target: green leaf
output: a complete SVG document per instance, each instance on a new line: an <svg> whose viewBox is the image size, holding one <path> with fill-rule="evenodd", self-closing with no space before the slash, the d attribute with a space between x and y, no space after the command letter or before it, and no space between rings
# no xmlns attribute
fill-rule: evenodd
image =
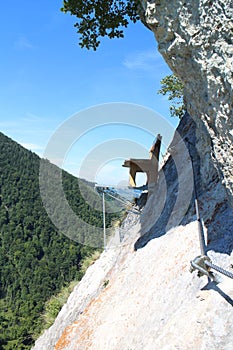
<svg viewBox="0 0 233 350"><path fill-rule="evenodd" d="M170 107L170 113L172 117L176 117L181 118L184 114L186 109L184 103L183 98L183 94L184 86L180 79L175 75L173 74L174 75L169 75L162 79L161 82L161 89L157 92L158 94L167 95L169 101L173 101Z"/></svg>
<svg viewBox="0 0 233 350"><path fill-rule="evenodd" d="M106 36L111 39L116 38L124 38L124 33L123 28L127 27L130 20L134 23L140 19L138 12L140 4L139 0L133 1L127 0L123 1L115 0L64 0L61 10L62 12L70 14L77 17L77 21L74 26L77 28L77 32L79 36L79 45L88 49L96 50L100 43L100 38Z"/></svg>

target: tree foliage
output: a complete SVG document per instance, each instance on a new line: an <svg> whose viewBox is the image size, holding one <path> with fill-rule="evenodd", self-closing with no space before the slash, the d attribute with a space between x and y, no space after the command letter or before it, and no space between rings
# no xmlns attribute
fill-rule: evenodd
<svg viewBox="0 0 233 350"><path fill-rule="evenodd" d="M1 133L0 134L0 262L0 350L16 350L30 349L35 340L35 336L39 334L43 326L40 315L44 313L46 302L72 281L80 279L83 275L82 262L93 253L94 249L75 242L58 232L56 228L50 220L43 206L39 189L39 176L40 158ZM75 213L92 225L102 227L102 212L93 209L81 195L78 184L78 179L63 171L63 184L66 197ZM119 214L106 213L106 222L109 227L113 221ZM94 196L99 197L100 203L103 199L88 187L83 197ZM92 237L98 242L102 237ZM57 167L51 164L51 168L56 171ZM82 235L81 228L77 235Z"/></svg>
<svg viewBox="0 0 233 350"><path fill-rule="evenodd" d="M134 23L138 20L140 20L146 25L143 19L143 12L141 9L140 1L136 0L84 0L64 0L61 10L65 13L69 13L75 16L78 20L75 26L79 35L79 45L84 48L96 50L99 46L101 37L118 38L124 38L124 29L129 25L129 21ZM161 89L157 92L163 95L168 95L168 100L172 101L170 108L171 116L180 118L184 115L185 107L183 101L183 84L176 75L169 75L161 80Z"/></svg>
<svg viewBox="0 0 233 350"><path fill-rule="evenodd" d="M123 38L124 34L123 29L127 27L130 21L135 22L140 19L138 13L139 1L125 0L64 0L61 10L65 13L69 12L72 15L76 16L78 20L75 26L80 37L79 45L88 49L92 49L96 50L100 43L100 38L106 36L110 38Z"/></svg>
<svg viewBox="0 0 233 350"><path fill-rule="evenodd" d="M172 117L177 117L181 118L184 114L185 110L185 106L183 100L183 94L184 86L183 84L177 76L173 74L174 75L169 75L162 79L161 82L161 89L157 91L159 92L157 93L164 95L168 95L168 100L173 102L172 103L170 107L170 112Z"/></svg>

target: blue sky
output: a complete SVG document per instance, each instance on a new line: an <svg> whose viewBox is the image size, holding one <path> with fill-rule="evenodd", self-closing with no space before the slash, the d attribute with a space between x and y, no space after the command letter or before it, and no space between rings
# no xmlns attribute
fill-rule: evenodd
<svg viewBox="0 0 233 350"><path fill-rule="evenodd" d="M7 135L31 150L42 156L47 144L58 127L66 120L75 114L92 106L117 102L141 105L151 109L163 116L175 127L179 121L169 117L169 104L166 98L156 93L160 86L160 80L171 72L157 50L157 45L152 33L140 23L131 26L126 30L124 39L103 39L99 49L95 52L80 48L78 44L78 37L74 28L75 18L61 12L62 2L57 0L51 1L12 0L1 4L0 22L1 48L1 79L0 83L1 107L0 130ZM62 166L78 176L82 161L93 148L95 144L100 144L106 142L106 134L108 139L125 138L130 134L130 140L144 144L147 151L155 135L149 134L132 127L129 132L122 126L108 129L96 128L95 132L79 141L75 147L71 148ZM99 164L100 173L95 174L95 180L102 182L107 182L115 183L121 160L113 159L105 164ZM123 171L120 176L125 179ZM134 153L133 158L138 157Z"/></svg>

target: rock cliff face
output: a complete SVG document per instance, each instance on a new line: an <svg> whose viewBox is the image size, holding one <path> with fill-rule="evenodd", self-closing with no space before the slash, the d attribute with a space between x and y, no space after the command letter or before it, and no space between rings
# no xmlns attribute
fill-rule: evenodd
<svg viewBox="0 0 233 350"><path fill-rule="evenodd" d="M80 314L77 306L79 294L77 289L73 296L77 303L73 303L73 307L77 314L74 323L67 324L56 343L49 345L49 339L39 342L35 348L39 350L115 350L130 349L134 350L177 349L181 350L218 349L230 350L233 342L232 324L233 286L231 280L226 279L217 286L212 283L207 284L207 278L199 278L195 275L188 272L189 262L198 250L197 242L195 238L196 223L194 222L184 227L181 226L174 231L170 230L166 236L150 241L147 246L136 253L124 247L120 252L111 271L106 276L107 286L101 283L102 289ZM92 283L100 266L100 260L104 265L107 255L103 253L98 264L88 271L85 284ZM229 258L225 255L219 256L213 253L214 260L229 267ZM125 245L130 244L130 240L126 240ZM131 239L136 237L131 233ZM60 325L63 319L60 315Z"/></svg>
<svg viewBox="0 0 233 350"><path fill-rule="evenodd" d="M208 281L206 276L198 278L196 273L189 273L190 260L200 254L197 227L192 192L190 197L187 191L181 190L190 188L189 184L195 176L201 215L204 221L208 255L214 263L232 272L232 255L233 239L232 235L233 215L227 196L216 171L212 170L212 177L208 183L208 189L203 189L200 173L200 158L195 146L196 134L196 125L187 113L179 126L159 174L159 180L154 192L149 198L141 215L130 214L120 229L119 235L124 238L121 243L109 247L89 269L81 282L77 285L59 314L53 326L38 339L33 350L115 350L130 349L134 350L175 349L184 350L231 349L233 338L232 325L233 281L222 275L222 282L217 285ZM188 153L184 151L191 145ZM180 170L175 166L180 163Z"/></svg>
<svg viewBox="0 0 233 350"><path fill-rule="evenodd" d="M107 250L94 265L89 268L82 281L76 287L59 314L53 326L40 337L33 350L147 350L162 349L197 350L218 349L231 350L233 341L232 322L233 288L232 279L222 276L222 282L217 285L207 281L207 277L198 278L196 273L189 273L190 260L200 254L193 196L193 182L195 184L201 215L205 226L206 252L213 262L232 272L233 224L233 214L231 204L233 204L233 165L232 67L233 7L232 0L159 0L155 1L142 1L144 9L144 19L153 31L158 42L160 51L169 65L185 84L185 98L190 117L187 113L181 121L159 173L159 180L153 194L149 198L140 218L129 214L120 231L120 236L125 238L120 244Z"/></svg>
<svg viewBox="0 0 233 350"><path fill-rule="evenodd" d="M178 75L185 85L185 99L188 112L197 124L198 131L203 137L197 139L197 147L201 156L203 185L207 181L210 174L204 164L210 162L214 164L229 195L230 200L233 205L233 86L233 0L154 0L148 1L142 0L144 11L144 20L154 33L158 44L158 49L172 70ZM204 158L210 157L209 162Z"/></svg>
<svg viewBox="0 0 233 350"><path fill-rule="evenodd" d="M221 181L219 173L213 164L206 148L202 148L201 154L197 147L204 144L206 135L201 133L197 125L190 116L186 113L179 125L165 157L159 175L159 180L153 194L149 199L141 217L140 224L140 237L135 243L135 249L143 247L150 240L163 235L170 229L183 224L187 224L195 213L193 198L194 190L196 190L196 194L198 199L201 215L208 232L208 249L212 248L223 253L231 253L233 247L232 226L233 222L232 209L224 186Z"/></svg>

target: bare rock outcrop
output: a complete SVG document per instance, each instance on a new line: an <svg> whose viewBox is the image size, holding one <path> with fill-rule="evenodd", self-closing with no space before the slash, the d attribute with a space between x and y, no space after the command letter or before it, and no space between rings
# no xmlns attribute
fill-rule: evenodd
<svg viewBox="0 0 233 350"><path fill-rule="evenodd" d="M189 223L195 213L194 198L194 193L198 200L200 213L207 230L208 249L214 249L219 252L230 254L233 248L232 225L233 227L233 211L227 194L218 172L205 148L201 149L201 153L198 148L205 138L202 134L200 129L187 112L180 122L163 161L159 174L158 184L154 190L153 196L149 197L145 208L141 216L140 236L135 243L135 249L138 249L146 245L151 239L160 237L172 228Z"/></svg>
<svg viewBox="0 0 233 350"><path fill-rule="evenodd" d="M205 229L207 253L214 263L232 272L233 226L233 212L230 204L233 204L233 116L232 69L233 5L232 0L155 0L153 1L141 1L144 9L144 21L153 31L158 42L159 50L172 70L181 78L185 85L185 99L188 112L181 121L164 161L154 193L149 198L140 218L129 215L120 231L123 241L119 246L104 252L96 263L89 268L83 280L76 286L67 303L62 309L53 326L37 340L34 350L135 350L174 349L184 350L231 349L233 341L232 322L233 290L232 280L223 276L222 282L217 285L212 282L208 283L206 276L198 278L196 273L189 273L190 260L200 254L193 196L193 183L195 185Z"/></svg>
<svg viewBox="0 0 233 350"><path fill-rule="evenodd" d="M212 283L207 283L206 276L200 279L194 274L189 273L189 262L199 249L195 238L196 230L196 221L188 225L179 227L168 232L166 236L150 241L147 246L135 253L131 251L123 250L119 256L118 263L108 277L108 284L98 296L97 295L74 323L68 325L54 347L55 350L115 350L130 349L134 350L177 349L181 350L220 349L230 350L233 340L232 325L233 285L231 280L226 279L217 286ZM229 257L224 255L218 260L222 263L229 265ZM217 254L213 254L215 261L219 258Z"/></svg>
<svg viewBox="0 0 233 350"><path fill-rule="evenodd" d="M233 205L233 81L233 0L157 0L141 1L144 11L144 21L152 30L158 43L158 49L171 69L179 76L185 86L184 97L188 111L197 124L198 134L202 136L197 138L197 147L201 156L201 163L205 164L209 162L214 164L229 195L230 200ZM204 165L201 169L203 183L208 182L209 172Z"/></svg>
<svg viewBox="0 0 233 350"><path fill-rule="evenodd" d="M33 350L113 350L130 349L134 350L175 349L185 350L230 349L233 341L232 330L233 281L224 275L220 284L209 283L206 276L198 278L196 273L189 273L190 261L200 254L197 227L192 193L187 195L187 190L195 175L200 209L204 221L208 255L214 263L232 272L232 255L233 239L232 235L233 217L232 209L229 205L226 193L216 172L212 169L213 178L209 179L207 192L201 184L200 167L200 158L195 146L196 134L196 125L187 113L180 123L160 171L158 183L153 194L149 198L141 216L130 214L120 229L119 235L125 239L118 246L110 247L101 256L88 270L81 282L77 285L59 314L53 326L38 339ZM181 168L176 169L177 163ZM187 150L191 142L191 149Z"/></svg>

